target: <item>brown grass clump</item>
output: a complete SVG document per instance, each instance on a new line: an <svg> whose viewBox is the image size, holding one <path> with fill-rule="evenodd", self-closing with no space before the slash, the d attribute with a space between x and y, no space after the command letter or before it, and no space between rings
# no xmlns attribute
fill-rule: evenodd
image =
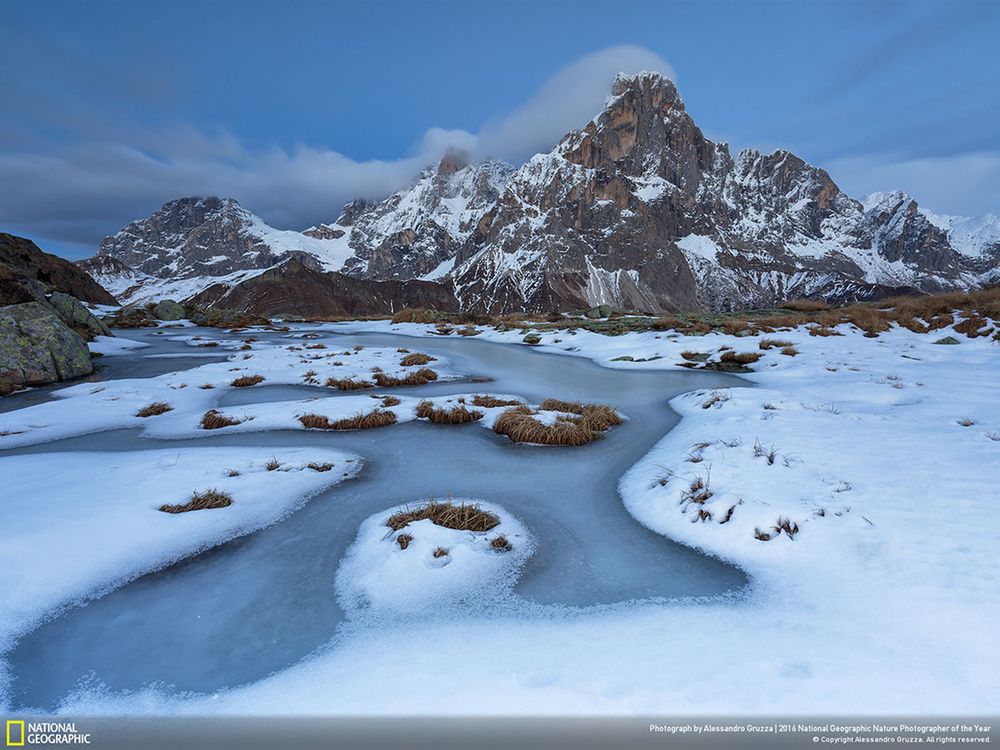
<svg viewBox="0 0 1000 750"><path fill-rule="evenodd" d="M461 503L457 505L450 501L439 502L432 500L414 509L407 508L390 515L385 524L394 531L398 531L412 522L428 519L436 525L451 529L478 532L486 532L500 524L499 518L494 514L484 510L479 505Z"/></svg>
<svg viewBox="0 0 1000 750"><path fill-rule="evenodd" d="M306 467L317 472L325 472L330 471L333 467L333 463L322 463L310 462Z"/></svg>
<svg viewBox="0 0 1000 750"><path fill-rule="evenodd" d="M402 366L407 367L419 365L423 365L436 360L436 358L423 353L409 353L401 359L400 364Z"/></svg>
<svg viewBox="0 0 1000 750"><path fill-rule="evenodd" d="M0 380L0 396L5 396L20 390L23 390L23 386L4 380Z"/></svg>
<svg viewBox="0 0 1000 750"><path fill-rule="evenodd" d="M326 416L314 414L306 414L298 417L301 424L308 429L343 430L368 429L393 425L398 421L394 412L377 409L366 413L362 412L339 420L331 421Z"/></svg>
<svg viewBox="0 0 1000 750"><path fill-rule="evenodd" d="M373 394L372 397L374 398L381 399L383 407L390 407L399 405L401 401L398 397L390 395L377 395Z"/></svg>
<svg viewBox="0 0 1000 750"><path fill-rule="evenodd" d="M275 471L281 467L281 463L276 457L272 457L265 465L266 471Z"/></svg>
<svg viewBox="0 0 1000 750"><path fill-rule="evenodd" d="M759 348L762 350L768 350L772 348L785 348L793 346L792 342L783 340L763 338L759 342Z"/></svg>
<svg viewBox="0 0 1000 750"><path fill-rule="evenodd" d="M411 386L425 385L427 383L437 380L438 376L436 372L428 368L422 368L410 372L403 378L394 377L381 372L374 374L374 380L380 387Z"/></svg>
<svg viewBox="0 0 1000 750"><path fill-rule="evenodd" d="M822 301L807 299L798 299L784 302L778 307L785 309L800 312L816 312L830 309L830 305Z"/></svg>
<svg viewBox="0 0 1000 750"><path fill-rule="evenodd" d="M413 536L406 534L401 534L396 537L396 541L399 546L401 550L407 549L409 545L413 540Z"/></svg>
<svg viewBox="0 0 1000 750"><path fill-rule="evenodd" d="M485 408L491 408L509 406L518 406L522 403L518 400L508 400L500 399L488 394L484 395L478 394L473 397L472 402L473 405Z"/></svg>
<svg viewBox="0 0 1000 750"><path fill-rule="evenodd" d="M726 351L720 356L720 361L737 364L743 366L757 362L763 355L759 352L742 352L738 353L734 351Z"/></svg>
<svg viewBox="0 0 1000 750"><path fill-rule="evenodd" d="M556 399L545 399L539 406L540 410L570 413L580 415L585 422L592 428L601 431L606 430L612 426L620 425L622 420L619 414L612 408L606 405L596 404L584 404L577 402L569 402Z"/></svg>
<svg viewBox="0 0 1000 750"><path fill-rule="evenodd" d="M602 433L589 425L580 417L559 417L553 424L544 424L536 419L533 412L526 407L515 407L504 411L496 420L493 427L495 433L505 435L513 441L547 445L578 446L586 444L603 437Z"/></svg>
<svg viewBox="0 0 1000 750"><path fill-rule="evenodd" d="M449 554L449 550L442 547L438 547L432 552L432 556L436 559L444 557Z"/></svg>
<svg viewBox="0 0 1000 750"><path fill-rule="evenodd" d="M247 420L235 419L229 416L223 414L214 409L210 409L203 416L200 423L201 428L209 430L216 429L237 425Z"/></svg>
<svg viewBox="0 0 1000 750"><path fill-rule="evenodd" d="M326 387L332 387L341 390L360 390L374 387L374 384L368 381L360 380L354 380L350 378L337 379L330 377L325 383Z"/></svg>
<svg viewBox="0 0 1000 750"><path fill-rule="evenodd" d="M145 418L163 414L172 410L173 407L164 402L154 402L144 407L137 412L135 416Z"/></svg>
<svg viewBox="0 0 1000 750"><path fill-rule="evenodd" d="M792 356L796 356L799 354L799 350L793 346L787 346L781 349L781 355Z"/></svg>
<svg viewBox="0 0 1000 750"><path fill-rule="evenodd" d="M234 387L247 387L254 386L262 382L266 379L260 375L250 375L248 376L241 376L232 381L231 385Z"/></svg>
<svg viewBox="0 0 1000 750"><path fill-rule="evenodd" d="M392 323L432 323L436 322L436 317L434 313L427 310L415 308L404 307L392 316Z"/></svg>
<svg viewBox="0 0 1000 750"><path fill-rule="evenodd" d="M826 337L843 335L828 326L821 325L817 325L809 328L809 332L811 336Z"/></svg>
<svg viewBox="0 0 1000 750"><path fill-rule="evenodd" d="M972 426L977 423L972 419L967 417L963 417L956 420L957 424L961 426L966 427Z"/></svg>
<svg viewBox="0 0 1000 750"><path fill-rule="evenodd" d="M473 325L469 325L462 328L458 329L457 333L461 336L474 336L478 335L482 332Z"/></svg>
<svg viewBox="0 0 1000 750"><path fill-rule="evenodd" d="M501 552L505 552L509 551L513 548L511 544L504 535L500 534L490 541L490 546L494 551Z"/></svg>
<svg viewBox="0 0 1000 750"><path fill-rule="evenodd" d="M196 492L186 504L165 504L160 507L160 511L173 514L199 510L222 508L232 504L231 496L214 488L200 493Z"/></svg>
<svg viewBox="0 0 1000 750"><path fill-rule="evenodd" d="M435 407L432 402L426 400L419 402L416 411L417 418L425 418L436 424L466 424L480 420L485 414L481 411L468 409L463 405L457 405L450 408L442 407Z"/></svg>

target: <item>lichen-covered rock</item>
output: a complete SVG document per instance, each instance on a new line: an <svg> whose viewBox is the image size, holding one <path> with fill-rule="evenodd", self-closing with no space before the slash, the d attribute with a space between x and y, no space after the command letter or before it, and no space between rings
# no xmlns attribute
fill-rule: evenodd
<svg viewBox="0 0 1000 750"><path fill-rule="evenodd" d="M30 302L0 308L0 384L17 387L39 385L84 376L93 372L89 351L83 338L68 327L48 304L37 302Z"/></svg>
<svg viewBox="0 0 1000 750"><path fill-rule="evenodd" d="M93 340L97 335L109 336L113 335L107 325L96 317L76 298L64 293L56 292L51 295L48 302L55 310L58 315L71 329L75 331L88 341Z"/></svg>
<svg viewBox="0 0 1000 750"><path fill-rule="evenodd" d="M167 300L163 300L153 305L151 312L157 319L167 321L173 321L180 320L185 318L185 311L184 307L174 300Z"/></svg>
<svg viewBox="0 0 1000 750"><path fill-rule="evenodd" d="M129 328L152 327L157 325L156 320L152 317L152 313L145 308L133 306L125 306L116 311L112 314L104 316L103 321L113 328Z"/></svg>

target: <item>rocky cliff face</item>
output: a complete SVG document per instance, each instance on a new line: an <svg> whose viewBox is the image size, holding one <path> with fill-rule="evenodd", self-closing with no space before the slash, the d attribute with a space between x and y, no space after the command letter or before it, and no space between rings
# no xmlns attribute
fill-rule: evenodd
<svg viewBox="0 0 1000 750"><path fill-rule="evenodd" d="M119 232L104 239L96 257L80 262L82 267L93 272L115 291L123 302L144 302L165 297L187 297L217 282L228 281L233 283L290 258L296 258L318 269L338 269L351 252L339 236L309 234L273 228L230 198L192 197L171 201L147 218L133 222Z"/></svg>
<svg viewBox="0 0 1000 750"><path fill-rule="evenodd" d="M875 298L889 293L965 288L1000 280L1000 218L937 217L900 192L872 196L863 204L842 192L828 174L786 151L763 154L749 149L733 157L727 146L707 139L687 111L673 83L657 74L619 75L602 111L581 129L566 134L551 152L536 155L518 169L492 160L474 163L454 152L423 172L411 185L381 201L353 201L336 221L298 233L275 230L231 200L211 198L178 200L105 240L92 268L122 298L138 302L154 294L184 299L207 288L234 289L291 258L315 272L337 271L362 281L441 281L464 309L490 312L572 310L604 304L648 312L764 306L789 298L814 297L835 301ZM383 298L396 300L399 291L392 288ZM319 310L326 304L318 301L304 306ZM310 293L319 294L323 285L309 285Z"/></svg>
<svg viewBox="0 0 1000 750"><path fill-rule="evenodd" d="M783 150L766 156L750 149L732 158L727 147L707 140L686 111L672 82L654 74L618 77L603 111L582 130L569 133L551 153L536 156L513 174L495 207L487 213L454 273L456 293L465 308L497 312L513 309L579 308L604 303L637 310L718 309L765 305L793 297L810 296L833 300L864 299L913 287L927 291L974 285L979 279L975 265L950 245L948 236L917 213L902 232L892 226L899 218L895 210L872 211L842 192L826 172Z"/></svg>
<svg viewBox="0 0 1000 750"><path fill-rule="evenodd" d="M365 279L438 279L450 272L461 249L485 212L493 205L503 188L512 169L509 165L491 160L469 165L467 156L451 151L438 164L423 171L413 184L380 202L349 205L337 223L325 230L341 228L353 253L342 269L344 273Z"/></svg>
<svg viewBox="0 0 1000 750"><path fill-rule="evenodd" d="M117 302L112 295L85 272L69 261L44 252L31 240L0 232L0 306L40 300L44 300L46 295L52 292L63 292L90 303L112 305Z"/></svg>
<svg viewBox="0 0 1000 750"><path fill-rule="evenodd" d="M308 319L324 319L392 314L404 307L424 308L455 312L459 307L449 285L419 280L399 280L375 281L355 278L336 272L319 272L296 260L292 259L230 287L223 284L210 287L192 298L191 303L268 316L284 315Z"/></svg>

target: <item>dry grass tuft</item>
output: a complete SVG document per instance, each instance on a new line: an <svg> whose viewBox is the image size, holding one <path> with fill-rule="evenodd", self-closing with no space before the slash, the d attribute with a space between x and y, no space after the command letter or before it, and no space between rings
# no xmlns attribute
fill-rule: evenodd
<svg viewBox="0 0 1000 750"><path fill-rule="evenodd" d="M265 465L266 471L274 471L280 469L281 465L280 461L276 457L272 457Z"/></svg>
<svg viewBox="0 0 1000 750"><path fill-rule="evenodd" d="M767 338L762 338L759 342L759 348L762 350L768 350L772 348L785 348L793 346L792 342L783 340Z"/></svg>
<svg viewBox="0 0 1000 750"><path fill-rule="evenodd" d="M417 418L425 418L436 424L466 424L480 420L484 415L483 411L471 410L463 405L457 405L450 408L444 407L435 407L432 402L425 400L418 403L416 410Z"/></svg>
<svg viewBox="0 0 1000 750"><path fill-rule="evenodd" d="M830 305L822 301L807 299L798 299L784 302L778 307L798 312L816 312L830 309Z"/></svg>
<svg viewBox="0 0 1000 750"><path fill-rule="evenodd" d="M153 416L160 415L170 411L174 408L165 402L154 402L139 410L136 414L137 417L146 418Z"/></svg>
<svg viewBox="0 0 1000 750"><path fill-rule="evenodd" d="M787 356L797 356L800 352L796 347L792 346L787 346L781 349L781 354Z"/></svg>
<svg viewBox="0 0 1000 750"><path fill-rule="evenodd" d="M326 472L330 471L333 467L333 463L322 463L310 462L306 467L317 472Z"/></svg>
<svg viewBox="0 0 1000 750"><path fill-rule="evenodd" d="M823 325L818 325L808 328L810 336L826 337L839 336L842 334L827 326Z"/></svg>
<svg viewBox="0 0 1000 750"><path fill-rule="evenodd" d="M409 353L400 360L400 365L406 367L421 365L423 365L436 360L436 358L423 353Z"/></svg>
<svg viewBox="0 0 1000 750"><path fill-rule="evenodd" d="M699 476L694 479L686 490L682 493L682 502L691 503L702 505L714 495L714 491L710 488L708 480Z"/></svg>
<svg viewBox="0 0 1000 750"><path fill-rule="evenodd" d="M358 380L354 380L349 378L337 379L330 377L325 383L326 387L330 387L348 391L365 389L374 387L374 384L368 381Z"/></svg>
<svg viewBox="0 0 1000 750"><path fill-rule="evenodd" d="M234 387L247 387L254 386L262 382L266 379L260 375L249 375L247 376L242 376L232 381L231 385Z"/></svg>
<svg viewBox="0 0 1000 750"><path fill-rule="evenodd" d="M415 386L424 385L430 382L437 380L438 376L436 372L428 368L421 368L407 374L405 378L399 378L380 372L374 374L374 379L378 386L383 387L408 386Z"/></svg>
<svg viewBox="0 0 1000 750"><path fill-rule="evenodd" d="M404 307L395 314L392 319L392 323L433 323L437 320L434 313L430 311L422 309Z"/></svg>
<svg viewBox="0 0 1000 750"><path fill-rule="evenodd" d="M505 552L509 551L513 548L511 544L504 535L500 534L490 541L490 548L497 552Z"/></svg>
<svg viewBox="0 0 1000 750"><path fill-rule="evenodd" d="M385 524L394 531L398 531L412 522L428 519L436 525L451 529L478 532L486 532L500 524L499 518L494 514L484 510L479 505L461 503L457 505L450 501L438 502L433 499L414 509L407 508L391 515Z"/></svg>
<svg viewBox="0 0 1000 750"><path fill-rule="evenodd" d="M569 413L580 415L582 421L595 430L604 431L613 426L621 425L622 417L610 406L598 404L584 404L577 402L570 402L554 399L546 399L540 404L539 408L544 411L553 411Z"/></svg>
<svg viewBox="0 0 1000 750"><path fill-rule="evenodd" d="M247 420L236 419L221 413L214 409L210 409L203 416L200 423L201 428L209 430L218 429L239 424Z"/></svg>
<svg viewBox="0 0 1000 750"><path fill-rule="evenodd" d="M366 413L362 412L339 420L331 421L326 416L314 414L306 414L298 417L301 424L307 429L344 430L367 429L393 425L398 421L394 412L376 409Z"/></svg>
<svg viewBox="0 0 1000 750"><path fill-rule="evenodd" d="M216 489L211 489L200 493L196 492L186 504L164 504L158 509L163 512L175 514L198 510L222 508L232 504L231 496Z"/></svg>
<svg viewBox="0 0 1000 750"><path fill-rule="evenodd" d="M400 405L401 401L398 397L390 395L377 395L373 394L372 397L374 398L381 399L383 407L390 407Z"/></svg>
<svg viewBox="0 0 1000 750"><path fill-rule="evenodd" d="M742 352L738 353L734 351L725 351L720 357L721 362L731 363L745 366L757 362L763 355L759 352Z"/></svg>
<svg viewBox="0 0 1000 750"><path fill-rule="evenodd" d="M433 550L432 555L435 559L437 559L448 556L449 550L442 547L438 547Z"/></svg>
<svg viewBox="0 0 1000 750"><path fill-rule="evenodd" d="M509 406L517 406L523 403L518 400L510 400L500 399L488 394L482 395L477 393L472 400L472 405L487 408L491 408Z"/></svg>
<svg viewBox="0 0 1000 750"><path fill-rule="evenodd" d="M972 419L967 417L963 417L956 420L957 424L961 426L966 427L972 426L977 423Z"/></svg>
<svg viewBox="0 0 1000 750"><path fill-rule="evenodd" d="M558 417L553 424L545 424L536 419L533 412L526 407L515 407L504 411L496 420L493 427L495 433L505 435L513 441L547 445L576 446L584 445L602 437L602 433L590 425L581 417Z"/></svg>
<svg viewBox="0 0 1000 750"><path fill-rule="evenodd" d="M401 550L407 549L409 545L413 540L413 536L406 534L401 534L396 537L396 541L399 546Z"/></svg>

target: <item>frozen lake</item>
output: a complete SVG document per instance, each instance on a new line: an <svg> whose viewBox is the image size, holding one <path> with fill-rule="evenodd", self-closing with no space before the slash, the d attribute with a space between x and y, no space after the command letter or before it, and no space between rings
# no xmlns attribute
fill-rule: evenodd
<svg viewBox="0 0 1000 750"><path fill-rule="evenodd" d="M738 591L748 582L742 571L649 531L627 513L616 490L619 477L677 423L666 403L676 394L694 389L748 384L734 377L712 372L644 372L604 369L583 358L545 354L531 349L456 337L417 339L388 334L324 334L322 339L338 349L353 345L403 347L449 358L459 370L492 382L473 385L460 380L401 390L408 395L442 395L472 391L516 394L536 403L547 397L612 404L630 419L602 440L577 449L517 445L475 425L459 427L408 423L380 430L339 433L276 431L165 441L140 438L135 430L118 430L7 451L3 454L68 451L132 451L174 446L328 446L356 452L366 460L361 476L312 499L305 507L273 526L138 579L85 606L70 609L26 636L5 656L12 668L14 706L50 709L84 680L95 680L115 692L157 683L178 691L208 692L253 681L297 662L323 646L336 647L336 635L345 629L378 627L378 622L351 623L337 601L333 585L338 565L365 517L396 504L450 496L476 498L500 504L522 520L538 542L511 597L484 610L439 611L439 618L584 617L604 607L667 606L676 598L717 596ZM193 351L149 330L120 332L127 337L150 342L151 347L103 360L102 378L140 377L205 364L205 358L165 358L148 356ZM304 386L262 386L225 393L221 406L317 396L317 389ZM49 395L38 391L21 396L24 405ZM204 338L225 336L218 331L199 330ZM285 333L253 335L284 340ZM0 402L9 409L18 402L12 398Z"/></svg>

